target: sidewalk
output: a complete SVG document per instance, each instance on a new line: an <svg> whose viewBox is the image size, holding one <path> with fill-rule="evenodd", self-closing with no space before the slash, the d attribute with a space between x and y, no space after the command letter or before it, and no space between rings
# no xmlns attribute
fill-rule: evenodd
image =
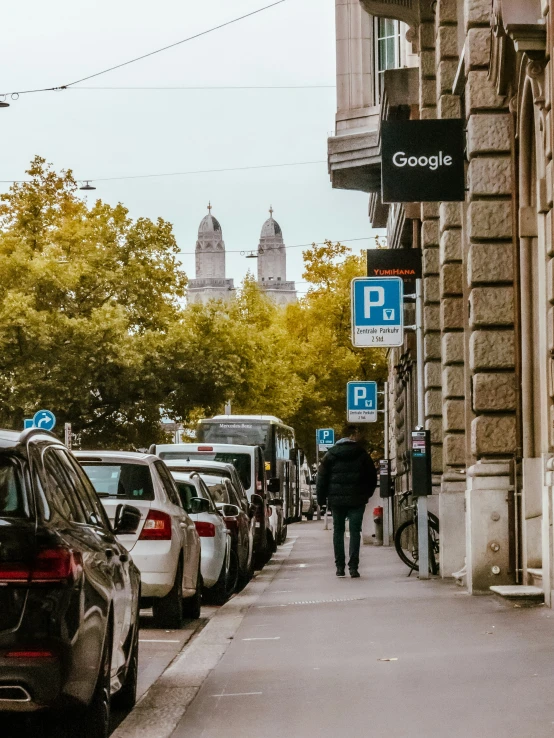
<svg viewBox="0 0 554 738"><path fill-rule="evenodd" d="M331 738L358 736L385 736L389 738L509 738L541 738L554 735L554 614L547 608L515 609L488 597L471 597L454 585L439 581L419 582L399 561L393 549L363 547L360 580L335 578L330 531L324 531L322 521L289 526L290 535L296 538L290 557L284 561L277 575L246 613L229 647L203 684L173 734L173 738Z"/></svg>

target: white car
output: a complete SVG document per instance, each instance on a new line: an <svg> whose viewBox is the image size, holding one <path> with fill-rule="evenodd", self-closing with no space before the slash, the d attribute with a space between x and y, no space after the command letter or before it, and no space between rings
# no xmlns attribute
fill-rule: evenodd
<svg viewBox="0 0 554 738"><path fill-rule="evenodd" d="M128 452L106 451L78 451L75 455L92 483L104 506L112 524L121 503L129 503L141 511L141 520L135 534L122 535L117 538L132 553L134 561L141 573L141 605L152 606L156 626L174 629L182 626L184 618L199 618L202 596L201 547L195 524L182 505L179 494L172 477L164 463L154 455Z"/></svg>
<svg viewBox="0 0 554 738"><path fill-rule="evenodd" d="M204 587L209 590L212 601L216 604L222 604L228 597L231 589L229 576L230 564L231 540L229 531L221 513L218 509L205 483L197 472L182 472L172 471L172 475L175 481L183 505L194 521L199 534L202 552L201 559L201 570Z"/></svg>

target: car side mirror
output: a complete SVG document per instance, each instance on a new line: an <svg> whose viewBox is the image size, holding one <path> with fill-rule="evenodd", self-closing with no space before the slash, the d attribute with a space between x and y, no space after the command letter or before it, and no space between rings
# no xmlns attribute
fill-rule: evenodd
<svg viewBox="0 0 554 738"><path fill-rule="evenodd" d="M135 534L138 528L141 518L141 513L139 509L133 506L121 504L117 506L113 528L116 535L120 535Z"/></svg>
<svg viewBox="0 0 554 738"><path fill-rule="evenodd" d="M252 494L250 500L252 505L258 506L262 506L264 505L264 501L261 495L255 494L256 493Z"/></svg>
<svg viewBox="0 0 554 738"><path fill-rule="evenodd" d="M281 480L277 477L273 477L275 478L270 478L268 482L268 491L271 493L279 493L281 490Z"/></svg>
<svg viewBox="0 0 554 738"><path fill-rule="evenodd" d="M222 506L222 510L224 517L237 517L240 513L240 509L238 506L230 504L226 504Z"/></svg>
<svg viewBox="0 0 554 738"><path fill-rule="evenodd" d="M204 513L209 511L210 505L209 500L203 498L195 497L190 500L189 505L189 514L195 514Z"/></svg>

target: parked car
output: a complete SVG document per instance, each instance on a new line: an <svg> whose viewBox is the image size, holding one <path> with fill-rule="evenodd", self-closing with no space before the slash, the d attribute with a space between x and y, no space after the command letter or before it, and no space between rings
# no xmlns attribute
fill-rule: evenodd
<svg viewBox="0 0 554 738"><path fill-rule="evenodd" d="M150 452L158 454L169 466L185 459L189 468L200 462L226 463L234 466L250 503L255 506L254 564L261 569L274 551L277 543L283 542L286 537L286 525L283 512L283 502L279 497L279 490L275 486L280 480L272 480L271 490L267 482L264 457L261 447L238 444L188 444L171 444L152 446Z"/></svg>
<svg viewBox="0 0 554 738"><path fill-rule="evenodd" d="M235 586L242 586L252 577L254 564L254 534L256 522L255 518L256 508L248 501L235 467L231 464L198 460L194 462L186 460L168 460L167 465L171 472L182 471L196 471L205 482L216 505L222 513L231 535L231 573L235 578ZM238 510L230 510L233 505Z"/></svg>
<svg viewBox="0 0 554 738"><path fill-rule="evenodd" d="M120 500L111 524L91 484L72 454L50 433L35 428L22 432L0 431L0 710L20 713L53 709L60 710L55 722L65 723L69 735L85 738L104 738L108 736L111 695L116 692L121 706L130 709L135 703L137 682L140 574L120 539L134 535L140 520L140 510Z"/></svg>
<svg viewBox="0 0 554 738"><path fill-rule="evenodd" d="M222 514L218 509L205 483L197 472L172 472L183 506L194 521L201 542L201 569L203 584L214 604L223 604L236 588L236 564L233 571L231 564L231 535Z"/></svg>
<svg viewBox="0 0 554 738"><path fill-rule="evenodd" d="M141 573L142 605L152 607L156 625L161 628L180 628L184 618L199 618L201 609L202 587L200 541L194 522L183 508L180 497L172 477L164 463L154 455L117 451L78 451L76 456L94 486L111 520L115 517L118 504L129 501L140 510L141 518L137 531L120 536L120 542L130 550Z"/></svg>
<svg viewBox="0 0 554 738"><path fill-rule="evenodd" d="M254 574L253 553L254 525L254 509L243 510L240 497L232 481L217 471L210 474L200 473L221 513L230 533L232 546L231 551L231 571L236 574L235 586L244 586Z"/></svg>

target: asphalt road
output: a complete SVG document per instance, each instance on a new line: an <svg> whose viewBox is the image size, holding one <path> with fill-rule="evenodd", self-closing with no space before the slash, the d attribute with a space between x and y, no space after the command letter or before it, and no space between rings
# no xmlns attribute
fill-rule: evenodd
<svg viewBox="0 0 554 738"><path fill-rule="evenodd" d="M212 606L202 606L202 618L186 623L184 629L176 630L160 630L153 627L151 610L141 610L141 627L139 639L139 666L138 699L142 696L158 678L193 635L201 630L219 608ZM11 716L5 713L0 713L0 738L20 738L28 733L36 738L40 738L40 732L42 727L42 721L32 716L28 717L23 715ZM125 717L126 713L119 711L112 711L112 733Z"/></svg>
<svg viewBox="0 0 554 738"><path fill-rule="evenodd" d="M201 619L189 621L182 630L164 630L156 629L153 624L151 610L141 610L141 628L139 638L139 672L137 700L143 695L158 678L193 635L201 630L218 609L217 607L203 605ZM112 711L112 733L126 716L126 712Z"/></svg>

